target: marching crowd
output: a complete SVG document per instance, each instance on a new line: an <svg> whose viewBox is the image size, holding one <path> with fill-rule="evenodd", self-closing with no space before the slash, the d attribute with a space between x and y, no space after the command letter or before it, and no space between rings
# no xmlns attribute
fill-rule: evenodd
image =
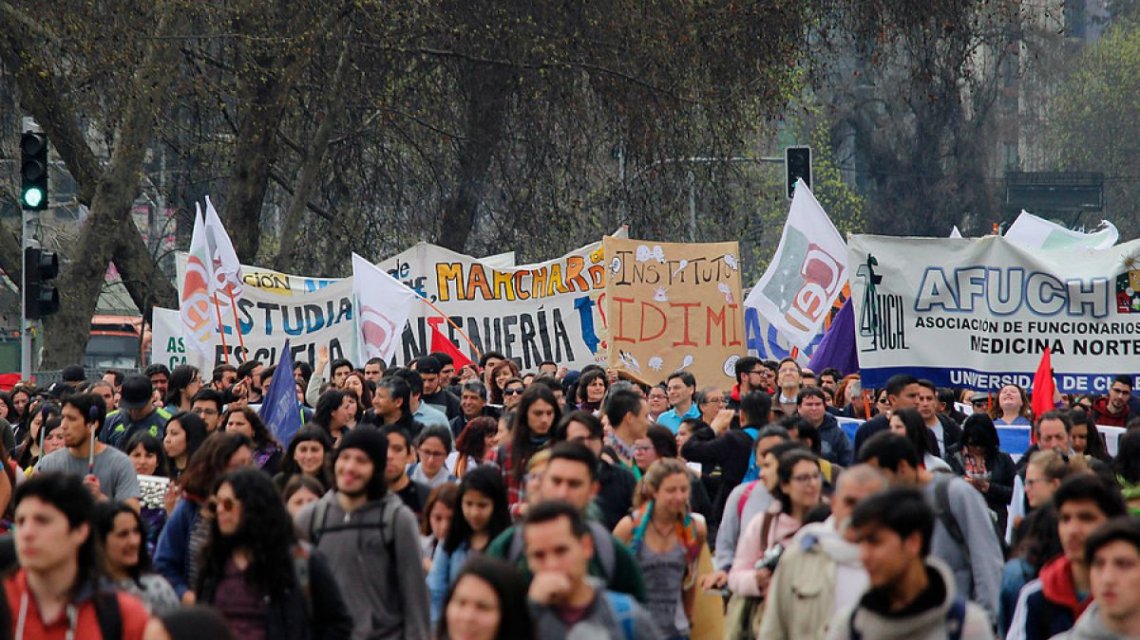
<svg viewBox="0 0 1140 640"><path fill-rule="evenodd" d="M514 360L489 352L459 368L447 353L427 354L404 368L334 359L322 348L315 363L298 363L292 373L303 426L283 442L259 410L276 368L253 361L203 372L192 366L151 365L142 375L69 367L46 389L25 381L0 395L0 512L6 532L0 539L6 598L0 598L0 639L370 639L682 638L777 639L1140 638L1140 455L1140 406L1129 375L1114 376L1106 397L1056 395L1054 409L1034 416L1024 389L1011 385L985 393L946 389L908 375L895 375L880 389L865 389L858 374L807 370L792 359L775 362L741 356L730 389L702 383L681 369L653 386L595 365L574 372L552 361L523 372ZM1012 457L998 427L1031 429L1034 445ZM1097 425L1125 428L1111 457ZM840 419L861 421L850 439Z"/></svg>

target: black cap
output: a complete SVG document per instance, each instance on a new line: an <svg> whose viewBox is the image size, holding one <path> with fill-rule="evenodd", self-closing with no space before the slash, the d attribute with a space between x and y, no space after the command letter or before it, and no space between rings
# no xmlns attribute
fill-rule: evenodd
<svg viewBox="0 0 1140 640"><path fill-rule="evenodd" d="M86 378L85 371L83 365L73 364L63 368L61 372L61 380L64 382L83 382Z"/></svg>
<svg viewBox="0 0 1140 640"><path fill-rule="evenodd" d="M128 410L138 409L142 408L152 401L153 388L148 377L136 374L126 377L121 387L121 396L119 404L120 408Z"/></svg>
<svg viewBox="0 0 1140 640"><path fill-rule="evenodd" d="M49 397L57 400L62 399L65 395L74 391L70 385L65 382L59 381L53 383L45 390L45 394Z"/></svg>
<svg viewBox="0 0 1140 640"><path fill-rule="evenodd" d="M433 356L430 355L421 357L415 361L416 363L416 370L421 374L438 374L441 372L442 366L439 360Z"/></svg>

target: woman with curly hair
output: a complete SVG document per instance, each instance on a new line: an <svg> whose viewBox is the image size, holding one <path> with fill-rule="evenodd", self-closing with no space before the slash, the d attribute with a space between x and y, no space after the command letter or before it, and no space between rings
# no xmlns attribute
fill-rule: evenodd
<svg viewBox="0 0 1140 640"><path fill-rule="evenodd" d="M107 572L118 588L139 598L151 613L160 614L179 607L180 603L174 590L162 576L150 570L150 555L144 542L147 532L140 515L126 503L104 501L97 504L93 523L95 532L102 548Z"/></svg>
<svg viewBox="0 0 1140 640"><path fill-rule="evenodd" d="M251 439L254 443L253 458L255 465L271 477L278 472L284 454L281 446L267 429L257 412L247 406L232 406L224 412L221 421L224 431L240 433Z"/></svg>
<svg viewBox="0 0 1140 640"><path fill-rule="evenodd" d="M208 508L214 515L208 540L203 550L202 566L196 587L199 602L215 607L222 615L236 638L258 637L279 639L346 638L352 633L353 623L332 573L319 551L299 544L294 533L293 523L272 481L264 474L252 469L239 469L224 476L208 502Z"/></svg>
<svg viewBox="0 0 1140 640"><path fill-rule="evenodd" d="M599 367L585 371L579 378L577 385L577 409L594 413L598 412L609 388L609 380L604 369Z"/></svg>
<svg viewBox="0 0 1140 640"><path fill-rule="evenodd" d="M488 385L491 397L491 404L500 405L504 405L503 391L508 380L519 377L519 367L511 360L502 360L494 366Z"/></svg>
<svg viewBox="0 0 1140 640"><path fill-rule="evenodd" d="M314 414L309 424L320 427L326 431L335 445L345 433L353 428L357 421L360 405L357 397L350 392L338 389L330 389L319 395Z"/></svg>

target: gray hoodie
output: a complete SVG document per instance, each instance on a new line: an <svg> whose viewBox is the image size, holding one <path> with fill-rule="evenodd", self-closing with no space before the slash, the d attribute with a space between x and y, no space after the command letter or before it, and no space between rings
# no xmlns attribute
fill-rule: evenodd
<svg viewBox="0 0 1140 640"><path fill-rule="evenodd" d="M1106 627L1099 613L1098 603L1093 601L1069 631L1054 636L1052 640L1126 640L1124 636L1114 633Z"/></svg>
<svg viewBox="0 0 1140 640"><path fill-rule="evenodd" d="M299 534L307 540L314 529L321 530L316 547L322 552L334 574L354 621L352 640L374 640L391 639L426 640L431 637L429 596L421 560L420 536L415 517L400 501L398 496L390 493L350 513L341 508L334 492L330 491L317 502L306 506L295 518ZM385 502L396 501L395 507L393 548L390 552L380 525ZM324 523L313 523L317 504L327 503Z"/></svg>
<svg viewBox="0 0 1140 640"><path fill-rule="evenodd" d="M846 607L840 610L832 620L827 638L831 640L849 640L852 623L865 640L945 640L947 636L947 617L952 603L956 596L955 582L948 567L934 558L928 558L926 562L931 582L929 589L942 594L938 604L909 615L886 615L868 607L874 597L875 591L869 591L854 608ZM993 640L995 635L987 613L975 603L968 601L961 636L962 640Z"/></svg>
<svg viewBox="0 0 1140 640"><path fill-rule="evenodd" d="M931 556L937 558L949 566L955 578L958 592L981 605L995 620L997 616L1004 557L992 521L989 509L982 494L961 478L935 474L935 479L921 489L928 503L937 510L935 486L940 482L949 482L948 499L950 509L965 539L970 555L968 562L961 546L954 540L940 519L936 519L935 529L931 542Z"/></svg>

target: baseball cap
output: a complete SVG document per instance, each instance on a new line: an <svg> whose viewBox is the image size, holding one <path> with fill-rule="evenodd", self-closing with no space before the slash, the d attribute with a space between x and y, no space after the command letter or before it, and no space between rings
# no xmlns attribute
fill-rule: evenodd
<svg viewBox="0 0 1140 640"><path fill-rule="evenodd" d="M148 377L135 374L127 377L124 381L121 387L121 396L119 404L120 408L129 410L142 408L152 401L153 388Z"/></svg>

